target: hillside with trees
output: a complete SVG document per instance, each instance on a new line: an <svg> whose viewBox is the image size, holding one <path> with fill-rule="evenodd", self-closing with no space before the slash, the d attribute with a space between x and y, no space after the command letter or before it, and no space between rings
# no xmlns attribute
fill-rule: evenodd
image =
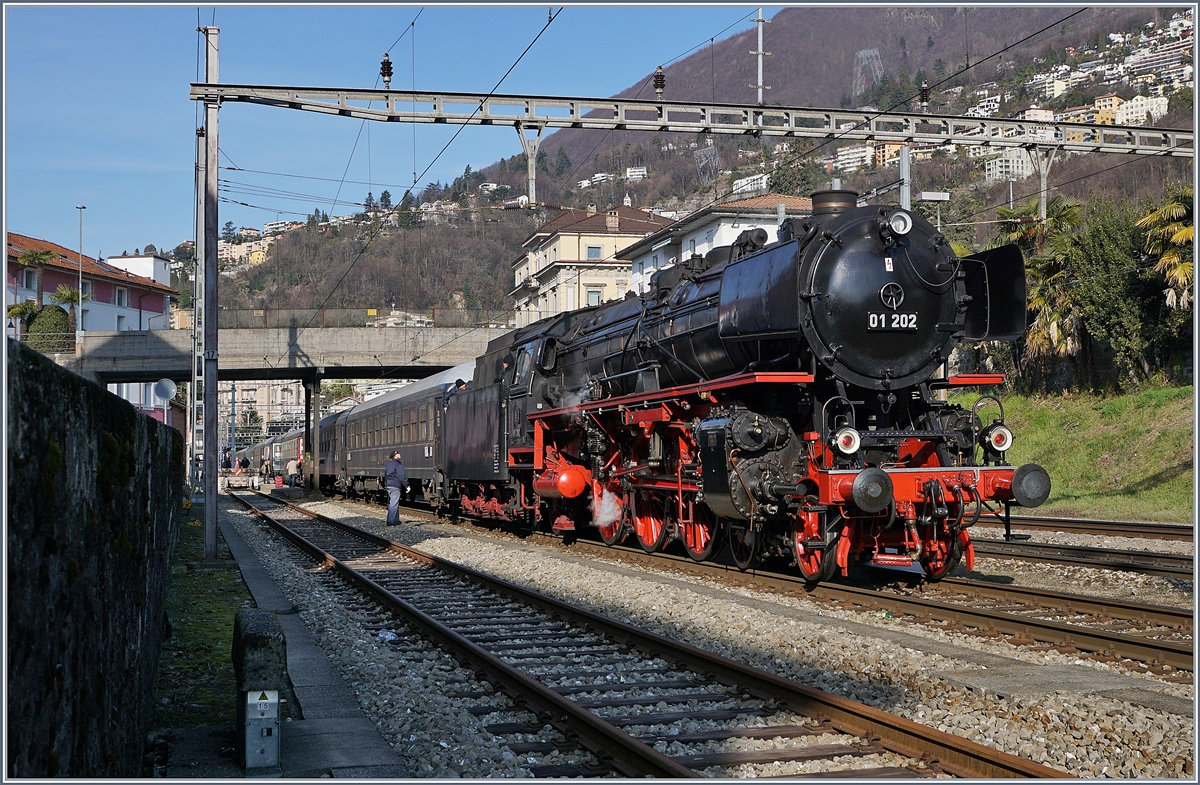
<svg viewBox="0 0 1200 785"><path fill-rule="evenodd" d="M273 246L266 262L222 280L222 301L229 308L508 308L512 264L532 230L555 215L554 206L608 208L628 197L632 205L687 213L729 192L734 179L766 173L774 192L804 195L831 184L825 162L839 141L742 137L566 130L544 137L537 162L539 208L507 210L504 205L525 192L526 164L523 153L464 173L449 183L430 182L417 194L367 196L356 222L334 225L319 211ZM1017 385L1028 390L1136 385L1153 378L1191 378L1190 324L1192 160L1096 154L1057 156L1050 179L1057 217L1030 234L1021 217L1036 216L1037 177L1011 183L985 181L979 160L940 151L913 164L913 191L948 191L952 200L941 204L942 229L962 254L1011 239L1024 245L1031 275L1031 331L1019 345L974 347L970 361L1007 371ZM930 111L960 114L972 103L976 86L993 82L1010 113L1031 105L1023 83L1045 65L1104 55L1109 31L1137 31L1150 19L1169 18L1172 11L1143 8L1087 9L1056 26L1076 8L838 8L784 8L766 28L768 102L782 105L904 107L924 80L935 86ZM666 99L752 102L756 33L747 30L666 67ZM856 51L877 47L885 73L859 96L851 96ZM866 193L895 183L896 167L870 167L840 177L842 186ZM1093 83L1074 88L1046 105L1059 110L1107 91L1130 98L1134 88ZM1155 125L1191 128L1192 92L1186 89L1171 96L1170 112ZM653 96L648 78L620 93L624 98ZM993 55L1043 27L1033 43ZM647 167L642 180L624 179L626 167ZM917 202L913 209L935 220L935 205ZM697 151L712 159L708 169L697 164ZM419 207L440 204L444 209L423 213ZM895 201L894 190L878 200Z"/></svg>

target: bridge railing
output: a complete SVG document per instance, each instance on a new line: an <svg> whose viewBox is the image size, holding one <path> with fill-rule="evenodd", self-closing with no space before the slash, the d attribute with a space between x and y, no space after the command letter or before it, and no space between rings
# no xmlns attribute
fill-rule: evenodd
<svg viewBox="0 0 1200 785"><path fill-rule="evenodd" d="M8 329L7 336L43 353L47 354L62 353L74 353L76 346L76 333L72 332L62 333L42 332L30 333L19 333L14 329Z"/></svg>
<svg viewBox="0 0 1200 785"><path fill-rule="evenodd" d="M484 327L502 329L515 328L547 316L550 312L518 312L511 309L437 309L395 310L388 308L327 308L323 309L220 309L218 319L218 327L223 329L357 327L422 327L455 328Z"/></svg>

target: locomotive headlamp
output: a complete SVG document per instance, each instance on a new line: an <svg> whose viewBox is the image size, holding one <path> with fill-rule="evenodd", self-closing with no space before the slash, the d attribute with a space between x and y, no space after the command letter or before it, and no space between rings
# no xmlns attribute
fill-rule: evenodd
<svg viewBox="0 0 1200 785"><path fill-rule="evenodd" d="M837 431L834 436L834 443L838 450L844 454L850 455L858 451L861 443L861 439L858 431L852 428L846 427Z"/></svg>
<svg viewBox="0 0 1200 785"><path fill-rule="evenodd" d="M888 225L890 229L895 235L900 236L908 234L913 227L913 221L911 216L906 212L902 210L897 210L888 217Z"/></svg>
<svg viewBox="0 0 1200 785"><path fill-rule="evenodd" d="M984 431L981 435L981 440L986 447L996 452L1005 452L1010 448L1013 440L1013 436L1010 430L1002 424L995 424Z"/></svg>

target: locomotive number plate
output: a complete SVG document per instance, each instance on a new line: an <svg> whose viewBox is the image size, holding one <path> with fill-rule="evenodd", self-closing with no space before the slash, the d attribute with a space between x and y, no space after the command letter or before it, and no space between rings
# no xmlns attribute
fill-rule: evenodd
<svg viewBox="0 0 1200 785"><path fill-rule="evenodd" d="M917 313L886 312L867 312L867 330L872 331L917 331Z"/></svg>

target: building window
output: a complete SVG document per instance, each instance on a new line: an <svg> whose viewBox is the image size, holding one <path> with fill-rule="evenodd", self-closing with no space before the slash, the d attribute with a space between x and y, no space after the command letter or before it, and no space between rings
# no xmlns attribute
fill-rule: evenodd
<svg viewBox="0 0 1200 785"><path fill-rule="evenodd" d="M602 248L599 246L587 246L587 260L598 260L602 259Z"/></svg>
<svg viewBox="0 0 1200 785"><path fill-rule="evenodd" d="M656 254L652 256L651 262L651 266L653 269L657 269L659 265L659 256Z"/></svg>
<svg viewBox="0 0 1200 785"><path fill-rule="evenodd" d="M602 291L598 289L587 289L587 306L598 306L601 302Z"/></svg>
<svg viewBox="0 0 1200 785"><path fill-rule="evenodd" d="M128 290L124 288L118 287L115 290L115 295L114 304L120 307L127 307L129 303L129 299Z"/></svg>
<svg viewBox="0 0 1200 785"><path fill-rule="evenodd" d="M36 289L36 271L31 269L27 269L23 271L23 288L30 289Z"/></svg>
<svg viewBox="0 0 1200 785"><path fill-rule="evenodd" d="M696 243L695 239L689 240L690 249L690 253L695 254L696 252Z"/></svg>
<svg viewBox="0 0 1200 785"><path fill-rule="evenodd" d="M78 326L79 330L85 330L87 325L87 319L89 312L85 309L80 309L80 316Z"/></svg>

